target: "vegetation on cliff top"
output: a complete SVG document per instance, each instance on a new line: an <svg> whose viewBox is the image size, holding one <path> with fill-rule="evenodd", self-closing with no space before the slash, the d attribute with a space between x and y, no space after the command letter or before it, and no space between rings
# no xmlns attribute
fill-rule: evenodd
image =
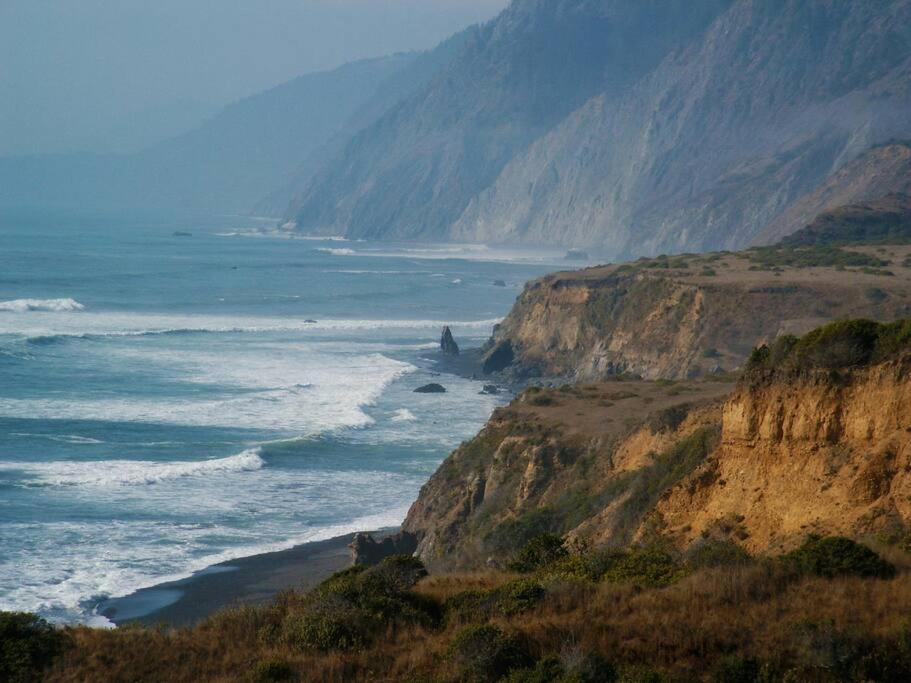
<svg viewBox="0 0 911 683"><path fill-rule="evenodd" d="M339 681L370 680L543 682L652 681L721 681L900 681L911 675L911 632L903 615L911 608L911 580L907 555L898 569L867 548L845 539L811 539L799 551L781 559L754 559L718 550L723 543L708 542L712 555L729 559L706 566L693 553L684 556L656 547L554 552L554 538L533 542L525 559L539 556L544 564L521 576L505 572L420 577L424 570L414 560L396 557L373 569L356 568L338 573L308 595L288 593L269 605L228 610L188 629L121 628L112 632L73 627L63 633L74 645L61 653L45 678L55 681L114 680L154 680ZM371 626L363 638L316 641L281 636L287 624L330 596L345 608L363 611ZM419 604L420 618L399 614L402 604L407 612ZM593 572L571 571L580 566L597 569Z"/></svg>
<svg viewBox="0 0 911 683"><path fill-rule="evenodd" d="M911 319L884 323L863 319L834 322L816 329L799 338L791 335L780 336L772 344L757 347L750 356L745 369L745 376L750 379L800 373L816 369L835 370L881 363L911 349Z"/></svg>

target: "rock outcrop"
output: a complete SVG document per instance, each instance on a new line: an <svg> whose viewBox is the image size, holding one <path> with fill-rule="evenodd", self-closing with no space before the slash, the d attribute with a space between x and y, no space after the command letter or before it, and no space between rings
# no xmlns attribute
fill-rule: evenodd
<svg viewBox="0 0 911 683"><path fill-rule="evenodd" d="M485 371L495 371L514 363L515 369L532 374L568 377L584 381L631 373L650 379L677 379L738 369L755 345L784 333L801 334L832 319L855 317L889 320L911 314L911 249L906 245L883 247L852 247L843 252L750 251L653 259L553 274L528 284L505 320L494 331ZM847 267L841 264L846 259L870 265Z"/></svg>
<svg viewBox="0 0 911 683"><path fill-rule="evenodd" d="M428 383L430 384L423 385L414 389L414 393L435 394L439 394L446 393L446 388L438 383Z"/></svg>
<svg viewBox="0 0 911 683"><path fill-rule="evenodd" d="M911 517L911 355L871 367L841 371L835 379L830 371L820 370L794 380L776 381L766 385L743 384L725 404L720 446L684 484L674 489L655 507L655 520L660 520L661 532L685 546L705 537L731 537L750 551L784 550L809 533L852 536L905 534Z"/></svg>
<svg viewBox="0 0 911 683"><path fill-rule="evenodd" d="M440 344L440 349L444 355L453 356L458 356L460 352L449 327L445 326L442 332Z"/></svg>
<svg viewBox="0 0 911 683"><path fill-rule="evenodd" d="M905 538L911 524L911 322L890 327L863 322L860 328L887 331L876 344L886 351L854 356L868 338L842 335L839 323L799 342L786 339L761 358L773 369L760 372L750 369L736 386L715 381L692 382L615 381L550 389L531 388L495 414L476 438L462 445L438 468L412 507L402 528L419 540L415 552L431 567L446 569L502 565L527 540L543 532L565 535L572 545L618 546L659 541L684 549L711 540L731 541L756 554L786 551L811 534Z"/></svg>
<svg viewBox="0 0 911 683"><path fill-rule="evenodd" d="M411 556L417 548L417 538L405 531L383 537L378 541L369 533L357 533L349 547L352 553L352 562L356 565L377 565L385 558L395 555Z"/></svg>
<svg viewBox="0 0 911 683"><path fill-rule="evenodd" d="M723 382L682 383L678 386L640 381L623 381L556 390L528 389L507 408L498 409L481 432L450 455L422 489L402 528L419 539L417 554L431 569L447 569L503 565L528 538L543 532L567 533L587 542L621 544L630 540L657 494L649 493L649 472L670 482L684 473L670 474L665 463L655 464L654 454L673 450L678 441L692 443L687 467L693 468L714 444L722 414L719 400L732 386Z"/></svg>

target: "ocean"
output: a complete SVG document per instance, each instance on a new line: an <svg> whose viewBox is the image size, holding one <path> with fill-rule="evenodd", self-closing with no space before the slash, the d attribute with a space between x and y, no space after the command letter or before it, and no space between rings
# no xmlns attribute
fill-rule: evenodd
<svg viewBox="0 0 911 683"><path fill-rule="evenodd" d="M216 563L360 530L399 525L419 489L449 451L476 432L503 397L480 395L482 382L439 373L437 347L442 325L449 324L462 347L480 346L528 280L556 268L557 254L459 245L404 245L290 238L272 222L249 218L110 211L4 210L0 214L0 610L28 610L57 622L107 625L96 609L101 600L185 576ZM446 394L415 394L412 389L433 380L447 386Z"/></svg>

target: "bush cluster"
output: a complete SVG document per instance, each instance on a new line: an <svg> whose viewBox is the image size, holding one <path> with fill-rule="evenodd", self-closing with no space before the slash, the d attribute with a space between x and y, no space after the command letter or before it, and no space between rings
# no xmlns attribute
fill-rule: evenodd
<svg viewBox="0 0 911 683"><path fill-rule="evenodd" d="M45 620L33 614L18 612L0 612L0 681L12 683L26 683L39 680L43 671L64 649L67 643L67 637Z"/></svg>
<svg viewBox="0 0 911 683"><path fill-rule="evenodd" d="M336 573L307 595L301 609L290 610L281 624L280 637L283 642L298 649L333 650L347 650L361 648L369 644L373 636L382 631L381 626L404 624L433 624L440 618L437 604L409 590L427 573L424 567L415 557L394 556L369 569L360 564Z"/></svg>
<svg viewBox="0 0 911 683"><path fill-rule="evenodd" d="M771 270L784 267L806 268L811 267L878 267L888 265L888 262L871 255L830 245L814 245L800 246L779 245L766 247L755 247L745 252L746 257L754 264L753 268L760 270Z"/></svg>
<svg viewBox="0 0 911 683"><path fill-rule="evenodd" d="M911 320L901 320L890 323L881 323L864 319L834 322L809 332L801 338L787 335L778 338L770 345L764 345L754 349L746 365L747 376L754 376L765 373L798 372L814 369L834 370L877 363L888 359L903 351L911 349Z"/></svg>
<svg viewBox="0 0 911 683"><path fill-rule="evenodd" d="M509 582L495 589L463 591L447 599L442 607L448 619L458 621L482 621L497 616L511 616L527 611L540 603L546 592L543 586L535 580L524 578Z"/></svg>
<svg viewBox="0 0 911 683"><path fill-rule="evenodd" d="M551 564L556 561L567 557L569 553L565 546L563 538L555 534L545 533L531 539L520 551L514 560L507 565L510 570L520 572L532 572Z"/></svg>
<svg viewBox="0 0 911 683"><path fill-rule="evenodd" d="M460 672L464 681L499 681L513 670L529 666L533 661L531 657L515 638L494 625L486 624L465 627L456 634L448 650L449 656Z"/></svg>
<svg viewBox="0 0 911 683"><path fill-rule="evenodd" d="M864 578L891 578L895 576L896 568L869 548L844 537L817 537L811 536L801 547L782 556L779 561L789 570L799 575L811 575L829 578L840 576L856 576Z"/></svg>

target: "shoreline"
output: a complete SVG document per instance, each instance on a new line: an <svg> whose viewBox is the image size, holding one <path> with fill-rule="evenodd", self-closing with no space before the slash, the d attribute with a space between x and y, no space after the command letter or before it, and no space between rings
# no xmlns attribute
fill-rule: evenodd
<svg viewBox="0 0 911 683"><path fill-rule="evenodd" d="M354 560L349 546L357 533L368 533L378 541L398 531L398 526L375 530L360 530L328 539L308 542L283 550L242 557L209 566L181 579L157 584L137 590L127 595L103 599L94 607L97 613L118 627L128 624L182 626L190 626L221 610L234 606L263 604L282 591L292 589L307 591L334 573L351 565ZM437 352L435 372L483 382L481 349L468 347L456 358ZM516 392L511 383L494 380L507 396Z"/></svg>
<svg viewBox="0 0 911 683"><path fill-rule="evenodd" d="M182 626L192 625L221 610L234 606L263 604L288 589L309 590L334 573L351 565L352 555L348 546L356 536L354 532L329 539L304 543L288 549L234 559L207 567L186 578L140 589L128 595L101 600L96 607L96 612L119 627L128 624ZM386 528L369 532L378 539L395 532L398 528Z"/></svg>

